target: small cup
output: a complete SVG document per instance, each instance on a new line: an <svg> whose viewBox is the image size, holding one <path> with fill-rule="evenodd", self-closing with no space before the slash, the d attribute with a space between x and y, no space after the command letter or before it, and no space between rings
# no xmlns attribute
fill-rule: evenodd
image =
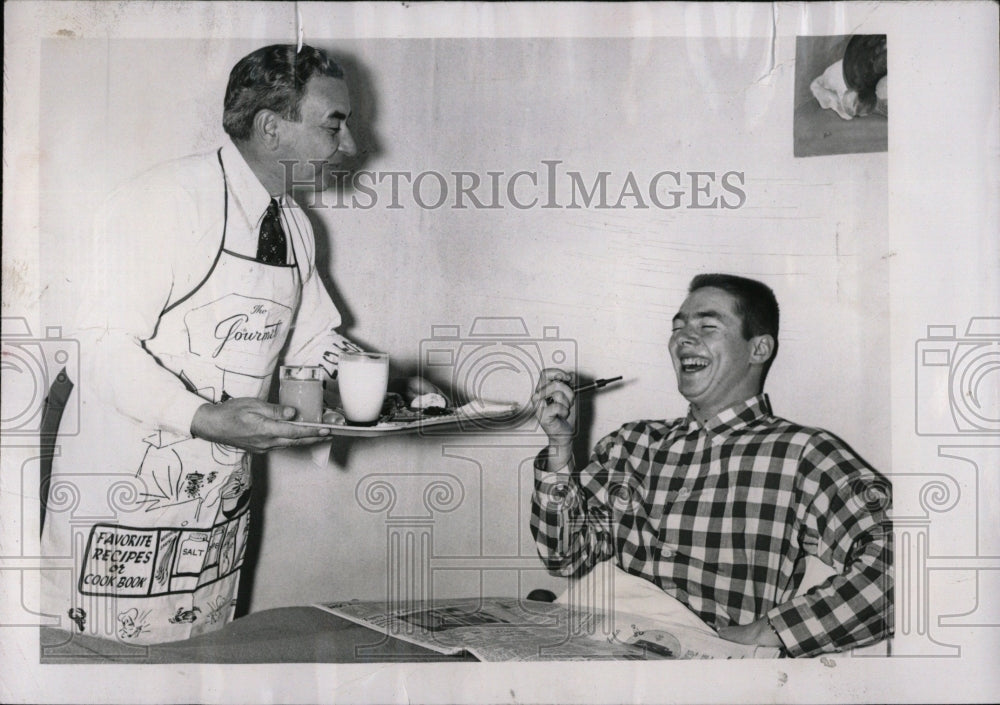
<svg viewBox="0 0 1000 705"><path fill-rule="evenodd" d="M281 366L279 377L279 404L294 407L298 413L295 420L316 423L322 422L323 408L323 368L318 366Z"/></svg>
<svg viewBox="0 0 1000 705"><path fill-rule="evenodd" d="M340 354L337 377L343 411L348 423L353 425L370 426L377 424L387 390L389 367L389 355L385 353L347 351Z"/></svg>

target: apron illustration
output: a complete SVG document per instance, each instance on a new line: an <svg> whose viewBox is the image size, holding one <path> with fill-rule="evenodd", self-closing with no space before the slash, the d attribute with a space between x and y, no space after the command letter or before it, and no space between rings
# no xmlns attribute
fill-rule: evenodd
<svg viewBox="0 0 1000 705"><path fill-rule="evenodd" d="M90 420L77 436L59 440L65 450L54 460L48 516L42 538L44 555L71 559L70 567L42 575L43 608L75 632L141 644L178 640L223 627L232 617L249 528L250 460L247 451L146 426L82 398L81 418ZM229 193L220 151L219 159L226 204L220 249L210 272L196 289L167 308L161 316L154 336L144 343L147 351L205 401L218 402L237 397L264 397L299 303L301 281L296 265L267 265L226 249ZM70 491L68 485L76 485L72 512L59 512L60 492Z"/></svg>

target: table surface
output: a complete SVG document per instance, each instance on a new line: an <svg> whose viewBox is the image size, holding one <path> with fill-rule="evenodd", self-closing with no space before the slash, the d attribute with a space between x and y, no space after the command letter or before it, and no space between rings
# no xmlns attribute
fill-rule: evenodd
<svg viewBox="0 0 1000 705"><path fill-rule="evenodd" d="M150 646L137 646L75 634L52 628L41 628L40 633L40 662L44 664L116 663L154 664L161 663L349 663L451 661L477 661L470 655L447 656L401 640L389 637L315 607L284 607L253 613L234 621L221 630L182 641Z"/></svg>

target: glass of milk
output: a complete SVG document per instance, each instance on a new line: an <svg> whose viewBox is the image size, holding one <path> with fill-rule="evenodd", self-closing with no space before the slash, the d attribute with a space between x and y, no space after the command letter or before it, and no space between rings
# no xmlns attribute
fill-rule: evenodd
<svg viewBox="0 0 1000 705"><path fill-rule="evenodd" d="M375 425L378 420L387 389L389 370L389 355L385 353L348 351L340 354L337 376L342 407L347 421L354 425Z"/></svg>
<svg viewBox="0 0 1000 705"><path fill-rule="evenodd" d="M323 408L323 368L319 366L281 366L279 377L279 404L294 407L298 412L295 420L316 423L322 422Z"/></svg>

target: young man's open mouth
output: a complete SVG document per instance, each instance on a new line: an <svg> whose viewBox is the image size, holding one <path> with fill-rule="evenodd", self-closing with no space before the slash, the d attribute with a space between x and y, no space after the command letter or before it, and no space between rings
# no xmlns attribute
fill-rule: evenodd
<svg viewBox="0 0 1000 705"><path fill-rule="evenodd" d="M708 368L711 363L709 359L704 357L687 355L680 357L680 366L683 373L696 373Z"/></svg>

